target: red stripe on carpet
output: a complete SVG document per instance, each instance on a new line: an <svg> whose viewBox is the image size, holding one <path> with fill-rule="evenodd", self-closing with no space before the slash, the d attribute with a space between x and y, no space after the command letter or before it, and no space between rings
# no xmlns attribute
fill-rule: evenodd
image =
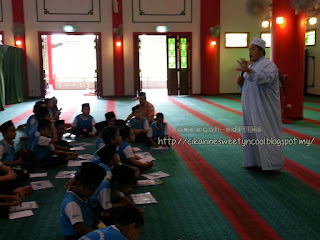
<svg viewBox="0 0 320 240"><path fill-rule="evenodd" d="M320 121L308 118L303 118L304 121L308 122L313 124L320 125Z"/></svg>
<svg viewBox="0 0 320 240"><path fill-rule="evenodd" d="M320 175L301 165L287 158L285 158L285 164L283 168L283 169L287 171L293 175L309 185L319 191L320 191Z"/></svg>
<svg viewBox="0 0 320 240"><path fill-rule="evenodd" d="M4 108L5 109L15 104L8 104L10 105L5 105Z"/></svg>
<svg viewBox="0 0 320 240"><path fill-rule="evenodd" d="M77 109L76 107L71 107L73 108L69 108L66 112L64 112L60 115L60 119L65 120L65 123L69 123L72 117L75 113Z"/></svg>
<svg viewBox="0 0 320 240"><path fill-rule="evenodd" d="M203 186L232 225L243 239L282 239L250 206L232 187L222 176L207 163L206 160L189 145L184 145L174 145L174 148L179 155L187 165ZM167 123L169 128L170 136L177 140L183 138L175 130L172 126Z"/></svg>
<svg viewBox="0 0 320 240"><path fill-rule="evenodd" d="M241 100L234 98L228 96L220 95L220 97L228 99L233 101L240 102L241 102ZM320 109L307 107L302 107L305 109L311 110L313 111L320 112ZM320 102L315 101L311 100L304 100L302 101L309 102L320 103Z"/></svg>
<svg viewBox="0 0 320 240"><path fill-rule="evenodd" d="M192 96L195 98L210 105L214 106L227 111L231 112L240 116L242 116L242 112L238 111L222 105L215 103L204 98L196 96Z"/></svg>
<svg viewBox="0 0 320 240"><path fill-rule="evenodd" d="M199 112L181 103L175 99L171 97L168 97L169 100L181 108L195 116L203 121L207 123L211 126L220 131L224 134L230 138L235 139L239 138L239 133L236 132L222 124ZM241 139L241 134L240 137Z"/></svg>
<svg viewBox="0 0 320 240"><path fill-rule="evenodd" d="M320 101L310 100L303 99L305 100L302 101L309 102L316 103L320 104Z"/></svg>
<svg viewBox="0 0 320 240"><path fill-rule="evenodd" d="M184 145L175 145L174 148L203 186L232 225L236 230L242 239L282 239L258 214L232 187L223 177L206 162L206 160L189 145ZM183 138L168 124L170 135L177 140Z"/></svg>
<svg viewBox="0 0 320 240"><path fill-rule="evenodd" d="M304 109L315 111L320 112L320 109L317 109L309 107L304 107Z"/></svg>
<svg viewBox="0 0 320 240"><path fill-rule="evenodd" d="M107 98L106 112L108 112L113 111L116 116L116 108L115 99L113 99L109 98L108 100Z"/></svg>
<svg viewBox="0 0 320 240"><path fill-rule="evenodd" d="M30 109L21 114L17 116L10 120L14 123L12 124L16 124L32 115L33 113L33 108Z"/></svg>
<svg viewBox="0 0 320 240"><path fill-rule="evenodd" d="M286 159L284 164L283 169L291 173L298 178L316 189L320 189L320 175L318 174L287 158L284 159ZM217 126L223 129L227 127L216 121L197 111L181 103L175 99L171 98L173 97L168 97L168 99L179 107L186 111L190 113L202 121L208 124L213 127ZM221 131L221 133L233 139L235 139L242 138L241 134L236 132L231 136L226 134L225 132ZM311 180L309 179L312 178Z"/></svg>
<svg viewBox="0 0 320 240"><path fill-rule="evenodd" d="M285 133L294 137L301 139L313 140L313 144L320 146L320 139L316 138L313 137L306 134L305 134L292 130L282 127L283 133ZM241 112L224 106L213 102L203 98L197 96L193 98L195 98L201 101L211 105L222 109L227 111L231 112L240 116L242 116L242 114ZM315 119L314 121L316 121Z"/></svg>
<svg viewBox="0 0 320 240"><path fill-rule="evenodd" d="M233 98L228 96L220 95L222 98L228 99L233 101L240 102L241 104L241 100ZM317 109L309 107L302 107L305 109L315 111L320 112L320 109ZM313 101L309 100L303 100L305 101L309 101L313 102L320 103L320 102Z"/></svg>
<svg viewBox="0 0 320 240"><path fill-rule="evenodd" d="M220 95L220 97L234 101L242 103L241 102L241 100L233 98L228 96Z"/></svg>

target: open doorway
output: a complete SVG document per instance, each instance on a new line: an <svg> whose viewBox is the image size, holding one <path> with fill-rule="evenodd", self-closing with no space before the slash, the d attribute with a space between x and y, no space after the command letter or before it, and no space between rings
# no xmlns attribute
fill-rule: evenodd
<svg viewBox="0 0 320 240"><path fill-rule="evenodd" d="M0 30L0 45L4 44L3 43L3 34Z"/></svg>
<svg viewBox="0 0 320 240"><path fill-rule="evenodd" d="M140 82L141 87L141 91L147 92L147 96L162 95L167 95L167 54L166 35L140 35L139 38L140 45L139 56Z"/></svg>
<svg viewBox="0 0 320 240"><path fill-rule="evenodd" d="M191 34L176 34L172 33L168 34L160 34L156 35L152 34L144 34L134 33L135 37L135 88L136 92L143 91L147 92L149 96L181 95L190 95L191 78L190 69L191 71L190 60L190 44Z"/></svg>
<svg viewBox="0 0 320 240"><path fill-rule="evenodd" d="M68 34L41 34L40 36L42 49L41 54L42 54L43 78L42 76L43 96L47 97L65 95L67 90L69 96L72 95L93 96L97 95L100 96L99 85L99 56L99 35L95 34L86 34L82 35Z"/></svg>

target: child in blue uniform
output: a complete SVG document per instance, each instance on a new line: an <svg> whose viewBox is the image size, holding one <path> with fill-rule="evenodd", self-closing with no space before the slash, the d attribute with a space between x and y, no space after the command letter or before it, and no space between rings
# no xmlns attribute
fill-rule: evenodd
<svg viewBox="0 0 320 240"><path fill-rule="evenodd" d="M83 104L82 105L82 114L77 115L72 125L72 133L73 133L77 136L95 136L96 130L94 127L95 123L96 124L95 120L90 114L90 107L89 103L85 103Z"/></svg>
<svg viewBox="0 0 320 240"><path fill-rule="evenodd" d="M0 141L0 162L1 160L3 164L10 166L20 166L24 163L21 157L17 157L15 153L14 142L13 142L16 136L16 130L11 120L9 120L1 125L0 130L2 132L4 139Z"/></svg>
<svg viewBox="0 0 320 240"><path fill-rule="evenodd" d="M117 216L115 220L115 225L114 225L91 232L79 239L82 240L137 240L141 229L144 223L144 219L140 211L134 207L129 206L127 207L122 207L119 211Z"/></svg>
<svg viewBox="0 0 320 240"><path fill-rule="evenodd" d="M45 107L39 107L35 112L35 116L37 120L30 130L28 134L28 149L31 149L33 143L36 136L39 136L38 127L40 119L41 120L51 120L51 118L48 109Z"/></svg>
<svg viewBox="0 0 320 240"><path fill-rule="evenodd" d="M10 120L0 125L0 130L5 138L0 142L0 194L19 194L22 196L31 192L32 190L31 186L22 187L25 183L24 179L16 179L20 177L7 165L15 166L23 163L23 160L15 160L15 153L13 145L13 140L16 135L16 130L11 120Z"/></svg>
<svg viewBox="0 0 320 240"><path fill-rule="evenodd" d="M57 142L57 132L53 121L45 120L41 120L39 123L39 128L38 128L40 136L36 136L31 149L32 154L34 163L39 166L42 167L52 166L61 164L70 159L76 159L77 155L67 151L56 150L53 144ZM51 132L52 134L52 138L50 138ZM53 156L57 154L59 156Z"/></svg>
<svg viewBox="0 0 320 240"><path fill-rule="evenodd" d="M66 240L73 240L77 239L85 234L94 230L93 226L94 222L94 218L92 209L89 204L88 200L95 192L95 191L105 177L105 173L104 169L97 165L92 163L86 163L86 162L82 164L80 172L76 176L72 186L66 194L61 206L60 215L60 220L62 232Z"/></svg>
<svg viewBox="0 0 320 240"><path fill-rule="evenodd" d="M163 122L164 116L162 113L157 113L156 116L156 121L151 124L149 131L147 135L148 138L150 143L153 147L157 148L160 142L162 142L158 140L163 140L165 137L167 140L169 133L169 132L167 124ZM167 141L163 141L164 143ZM165 145L167 144L162 144Z"/></svg>
<svg viewBox="0 0 320 240"><path fill-rule="evenodd" d="M96 143L95 145L97 150L104 146L105 146L105 144L102 138L102 129L108 126L108 125L107 121L102 121L97 123L96 122L95 127L97 131L97 138Z"/></svg>
<svg viewBox="0 0 320 240"><path fill-rule="evenodd" d="M144 163L137 161L141 158L134 154L133 150L129 142L134 142L135 135L134 134L132 129L125 125L120 130L120 134L123 140L118 149L118 153L120 157L120 161L124 164L138 167L141 169L145 169L150 168L154 165L153 162L150 162Z"/></svg>
<svg viewBox="0 0 320 240"><path fill-rule="evenodd" d="M112 207L111 198L111 184L110 182L112 178L112 167L119 164L120 162L119 157L114 146L105 146L98 151L98 154L100 158L101 162L99 165L101 167L106 171L106 175L105 178L97 189L94 195L90 199L96 214L99 218L101 212L103 212L111 208Z"/></svg>
<svg viewBox="0 0 320 240"><path fill-rule="evenodd" d="M28 134L31 129L32 129L33 125L37 123L38 120L37 119L35 114L37 110L41 107L45 107L45 104L43 100L39 101L37 101L34 106L33 108L33 112L34 114L29 117L25 126L25 131L28 137Z"/></svg>
<svg viewBox="0 0 320 240"><path fill-rule="evenodd" d="M106 146L112 146L116 147L120 145L122 141L119 130L115 127L113 126L109 126L104 128L103 128L101 136ZM98 164L101 162L99 157L97 153L100 150L97 150L93 155L93 160L91 161L97 164Z"/></svg>
<svg viewBox="0 0 320 240"><path fill-rule="evenodd" d="M145 142L147 138L147 134L149 130L149 124L147 119L143 117L142 116L141 111L139 106L135 106L132 108L132 112L134 116L134 117L130 119L129 123L129 127L133 129L134 131L135 137L136 135L135 140L138 142Z"/></svg>

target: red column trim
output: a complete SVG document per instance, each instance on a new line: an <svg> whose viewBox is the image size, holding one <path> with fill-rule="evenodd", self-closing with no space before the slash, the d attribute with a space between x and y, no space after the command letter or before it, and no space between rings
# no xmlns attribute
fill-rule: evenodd
<svg viewBox="0 0 320 240"><path fill-rule="evenodd" d="M120 96L124 96L124 61L123 46L124 48L123 41L123 36L117 35L117 33L113 33L113 38L114 60L114 82L115 96L119 97ZM122 0L115 0L117 1L112 1L112 15L113 29L116 29L123 25L123 21L122 4ZM116 44L117 42L121 42L121 46L117 46ZM113 11L117 8L118 12ZM115 3L117 3L117 6L114 6Z"/></svg>
<svg viewBox="0 0 320 240"><path fill-rule="evenodd" d="M52 35L48 35L46 36L47 38L47 48L48 60L48 64L49 80L49 84L52 84L53 88L54 90L55 88L55 80L53 74L53 68L52 51L52 47L53 49L52 42Z"/></svg>
<svg viewBox="0 0 320 240"><path fill-rule="evenodd" d="M273 0L272 25L271 29L272 37L271 56L272 60L283 74L288 74L286 88L286 95L284 101L284 105L283 118L298 119L302 119L303 117L304 78L305 50L305 34L306 26L305 22L306 16L305 14L300 14L296 15L294 9L291 7L290 0ZM282 25L276 24L276 18L283 15L285 21Z"/></svg>
<svg viewBox="0 0 320 240"><path fill-rule="evenodd" d="M20 23L24 24L24 7L23 0L12 0L12 8L13 24ZM25 91L26 97L29 97L28 74L27 69L26 46L25 39L25 35L21 36L15 36L14 34L14 42L15 44L17 40L20 40L22 43L22 45L18 47L22 49L23 49L23 61L24 73Z"/></svg>
<svg viewBox="0 0 320 240"><path fill-rule="evenodd" d="M201 10L200 17L201 15L200 34L201 38L200 40L201 74L201 94L219 94L219 62L220 64L219 52L220 44L219 37L213 38L210 33L209 29L220 23L220 0L201 0ZM212 40L214 40L218 43L214 46L210 45Z"/></svg>

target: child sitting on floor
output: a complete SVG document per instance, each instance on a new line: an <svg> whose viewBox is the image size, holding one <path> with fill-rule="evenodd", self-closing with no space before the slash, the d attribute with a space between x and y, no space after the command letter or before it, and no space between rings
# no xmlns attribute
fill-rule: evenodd
<svg viewBox="0 0 320 240"><path fill-rule="evenodd" d="M101 162L99 165L101 167L106 171L106 175L105 178L97 189L95 193L91 198L91 202L97 216L99 216L101 212L106 210L112 207L111 200L111 186L110 182L112 178L112 167L119 164L120 162L119 157L114 146L105 146L99 150L97 154L99 155Z"/></svg>
<svg viewBox="0 0 320 240"><path fill-rule="evenodd" d="M90 107L89 103L86 103L82 104L82 114L77 115L72 125L72 129L71 132L77 136L95 136L96 130L94 126L96 124L95 120L90 114Z"/></svg>
<svg viewBox="0 0 320 240"><path fill-rule="evenodd" d="M77 155L71 152L63 151L54 149L53 143L57 142L57 132L53 121L43 120L39 122L39 126L38 131L39 129L40 136L36 136L31 149L33 157L34 162L40 166L44 167L49 166L58 165L70 159L76 159ZM50 138L51 132L52 134L52 138Z"/></svg>
<svg viewBox="0 0 320 240"><path fill-rule="evenodd" d="M139 106L135 106L132 108L132 112L134 116L134 117L130 119L129 123L129 127L133 129L134 131L135 136L135 140L138 142L145 142L147 138L146 134L148 133L149 129L149 127L148 120L143 117L142 116L141 111Z"/></svg>
<svg viewBox="0 0 320 240"><path fill-rule="evenodd" d="M100 212L97 212L97 218L105 224L108 225L114 224L114 219L118 212L119 207L131 206L137 208L131 200L129 195L132 189L136 184L136 179L134 170L128 166L124 165L115 165L112 170L112 178L109 184L107 194L105 197L108 201L112 201L108 205L107 209L100 208ZM111 194L109 193L111 189Z"/></svg>
<svg viewBox="0 0 320 240"><path fill-rule="evenodd" d="M130 206L126 206L128 207L123 207L119 208L117 215L115 218L115 224L108 227L104 228L91 232L79 239L82 240L137 240L142 227L144 222L144 219L140 211L134 207Z"/></svg>
<svg viewBox="0 0 320 240"><path fill-rule="evenodd" d="M45 107L39 107L35 112L35 116L37 120L36 122L31 129L28 134L28 149L30 150L32 146L32 142L33 143L36 136L39 136L38 129L39 121L42 120L51 120L51 118L48 109Z"/></svg>
<svg viewBox="0 0 320 240"><path fill-rule="evenodd" d="M107 122L108 126L115 126L116 117L113 111L109 111L111 112L107 112L105 115L105 118Z"/></svg>
<svg viewBox="0 0 320 240"><path fill-rule="evenodd" d="M146 169L150 168L154 165L153 162L149 162L145 163L138 161L140 157L134 154L133 150L129 142L134 142L135 135L132 129L125 125L120 130L120 134L123 140L118 149L118 153L120 157L120 161L124 164L138 167L141 169Z"/></svg>
<svg viewBox="0 0 320 240"><path fill-rule="evenodd" d="M66 132L66 128L65 121L63 120L56 120L55 123L55 125L57 133L57 142L54 142L53 144L55 148L55 149L63 151L70 151L70 147L69 143L65 140L63 140L63 136Z"/></svg>
<svg viewBox="0 0 320 240"><path fill-rule="evenodd" d="M116 147L120 145L122 141L119 130L115 127L113 126L110 126L103 128L101 135L104 142L106 146L112 146ZM99 164L101 161L99 155L96 153L100 150L98 150L93 154L93 158L92 162Z"/></svg>
<svg viewBox="0 0 320 240"><path fill-rule="evenodd" d="M167 144L161 144L161 142L164 143L167 141L158 141L160 140L167 139L169 134L169 132L167 124L163 122L164 116L162 113L157 113L156 116L155 123L154 121L151 125L148 133L147 136L151 145L156 148L160 145L169 145Z"/></svg>
<svg viewBox="0 0 320 240"><path fill-rule="evenodd" d="M55 120L59 120L59 119L61 112L62 108L58 109L57 105L58 99L57 101L56 97L52 97L51 99L52 103L52 108L50 108L50 109L52 113L54 121Z"/></svg>
<svg viewBox="0 0 320 240"><path fill-rule="evenodd" d="M95 191L105 176L105 170L96 164L84 162L81 167L80 173L77 174L73 183L73 185L66 194L61 206L60 215L60 221L63 234L66 240L73 240L78 239L85 234L94 230L93 226L94 222L93 210L89 204L89 199L95 192Z"/></svg>
<svg viewBox="0 0 320 240"><path fill-rule="evenodd" d="M45 107L45 104L43 100L41 100L36 102L33 108L33 112L34 114L29 117L25 126L25 130L27 137L29 133L29 132L32 128L37 122L38 121L35 114L36 114L36 111L41 107Z"/></svg>
<svg viewBox="0 0 320 240"><path fill-rule="evenodd" d="M105 146L105 144L102 138L102 132L103 128L107 127L108 125L107 121L101 121L103 122L99 122L95 124L95 127L97 131L97 138L96 143L95 145L97 150L104 146Z"/></svg>
<svg viewBox="0 0 320 240"><path fill-rule="evenodd" d="M11 120L9 120L1 125L0 128L0 132L2 132L4 139L0 141L0 162L1 160L3 164L10 166L20 166L22 165L24 161L23 160L20 156L16 156L14 145L14 140L16 136L16 129Z"/></svg>

